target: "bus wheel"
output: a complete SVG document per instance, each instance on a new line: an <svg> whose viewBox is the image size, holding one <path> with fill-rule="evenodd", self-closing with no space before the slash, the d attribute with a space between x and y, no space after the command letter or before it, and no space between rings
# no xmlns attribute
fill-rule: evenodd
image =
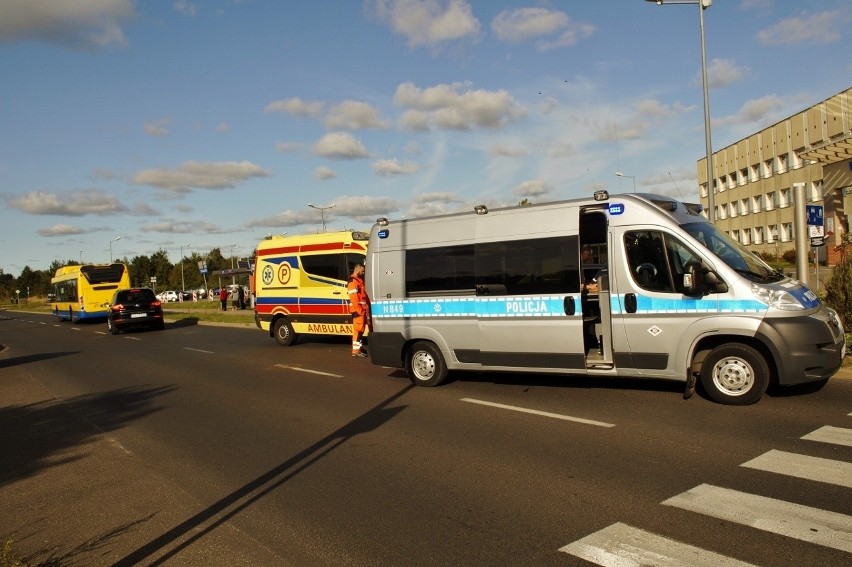
<svg viewBox="0 0 852 567"><path fill-rule="evenodd" d="M448 369L439 349L431 342L421 341L414 344L408 352L406 360L406 370L412 383L419 386L437 386L444 382L448 374Z"/></svg>
<svg viewBox="0 0 852 567"><path fill-rule="evenodd" d="M715 347L703 361L701 372L701 383L708 396L717 402L728 405L747 405L757 402L766 390L769 382L769 367L763 356L756 349L744 344L732 343Z"/></svg>
<svg viewBox="0 0 852 567"><path fill-rule="evenodd" d="M295 342L296 338L296 334L293 329L292 326L287 319L282 317L277 320L274 324L273 332L276 340L281 346L289 346Z"/></svg>

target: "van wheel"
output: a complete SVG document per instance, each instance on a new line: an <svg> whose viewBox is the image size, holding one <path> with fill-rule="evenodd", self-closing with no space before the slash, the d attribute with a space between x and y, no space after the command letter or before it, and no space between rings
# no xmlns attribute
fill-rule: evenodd
<svg viewBox="0 0 852 567"><path fill-rule="evenodd" d="M281 346L289 346L295 342L296 336L292 326L286 318L280 318L275 323L273 329L273 333L276 340Z"/></svg>
<svg viewBox="0 0 852 567"><path fill-rule="evenodd" d="M421 341L414 344L408 352L406 360L406 370L412 383L419 386L437 386L444 382L448 374L447 366L439 350L432 342Z"/></svg>
<svg viewBox="0 0 852 567"><path fill-rule="evenodd" d="M728 405L748 405L757 402L766 390L769 382L769 367L763 356L756 349L744 344L733 343L715 347L704 360L701 369L701 383L708 396L717 402Z"/></svg>

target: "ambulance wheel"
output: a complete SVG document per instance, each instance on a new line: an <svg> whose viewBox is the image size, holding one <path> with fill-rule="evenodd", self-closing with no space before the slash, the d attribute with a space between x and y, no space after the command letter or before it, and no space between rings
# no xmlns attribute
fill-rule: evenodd
<svg viewBox="0 0 852 567"><path fill-rule="evenodd" d="M296 341L296 334L293 329L292 326L286 318L279 318L274 325L273 331L276 341L283 346L290 346Z"/></svg>
<svg viewBox="0 0 852 567"><path fill-rule="evenodd" d="M708 396L718 403L729 405L748 405L757 402L768 387L770 374L767 362L757 350L745 344L733 343L716 347L704 359L701 370L701 383Z"/></svg>
<svg viewBox="0 0 852 567"><path fill-rule="evenodd" d="M431 342L421 341L414 344L408 352L406 360L406 371L412 383L419 386L437 386L444 382L448 374L448 369L439 349Z"/></svg>

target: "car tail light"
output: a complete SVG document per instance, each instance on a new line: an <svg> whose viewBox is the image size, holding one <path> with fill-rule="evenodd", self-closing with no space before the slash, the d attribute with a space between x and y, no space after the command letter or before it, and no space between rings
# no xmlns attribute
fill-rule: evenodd
<svg viewBox="0 0 852 567"><path fill-rule="evenodd" d="M161 306L161 302L158 300L154 300L156 301L153 301L149 304L153 307L159 307Z"/></svg>

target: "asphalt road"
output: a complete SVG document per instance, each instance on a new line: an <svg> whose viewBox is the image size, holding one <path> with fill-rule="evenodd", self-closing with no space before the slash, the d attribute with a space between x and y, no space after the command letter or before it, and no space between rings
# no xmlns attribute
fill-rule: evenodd
<svg viewBox="0 0 852 567"><path fill-rule="evenodd" d="M105 325L57 323L50 316L0 312L0 417L0 535L20 556L61 565L616 565L611 556L647 554L680 558L681 564L790 566L850 564L852 550L852 372L845 371L819 392L786 391L765 396L758 404L743 408L720 406L699 395L683 401L680 386L663 382L466 373L440 388L413 388L403 373L349 357L347 339L325 338L282 348L258 329L172 324L164 331L108 335Z"/></svg>

